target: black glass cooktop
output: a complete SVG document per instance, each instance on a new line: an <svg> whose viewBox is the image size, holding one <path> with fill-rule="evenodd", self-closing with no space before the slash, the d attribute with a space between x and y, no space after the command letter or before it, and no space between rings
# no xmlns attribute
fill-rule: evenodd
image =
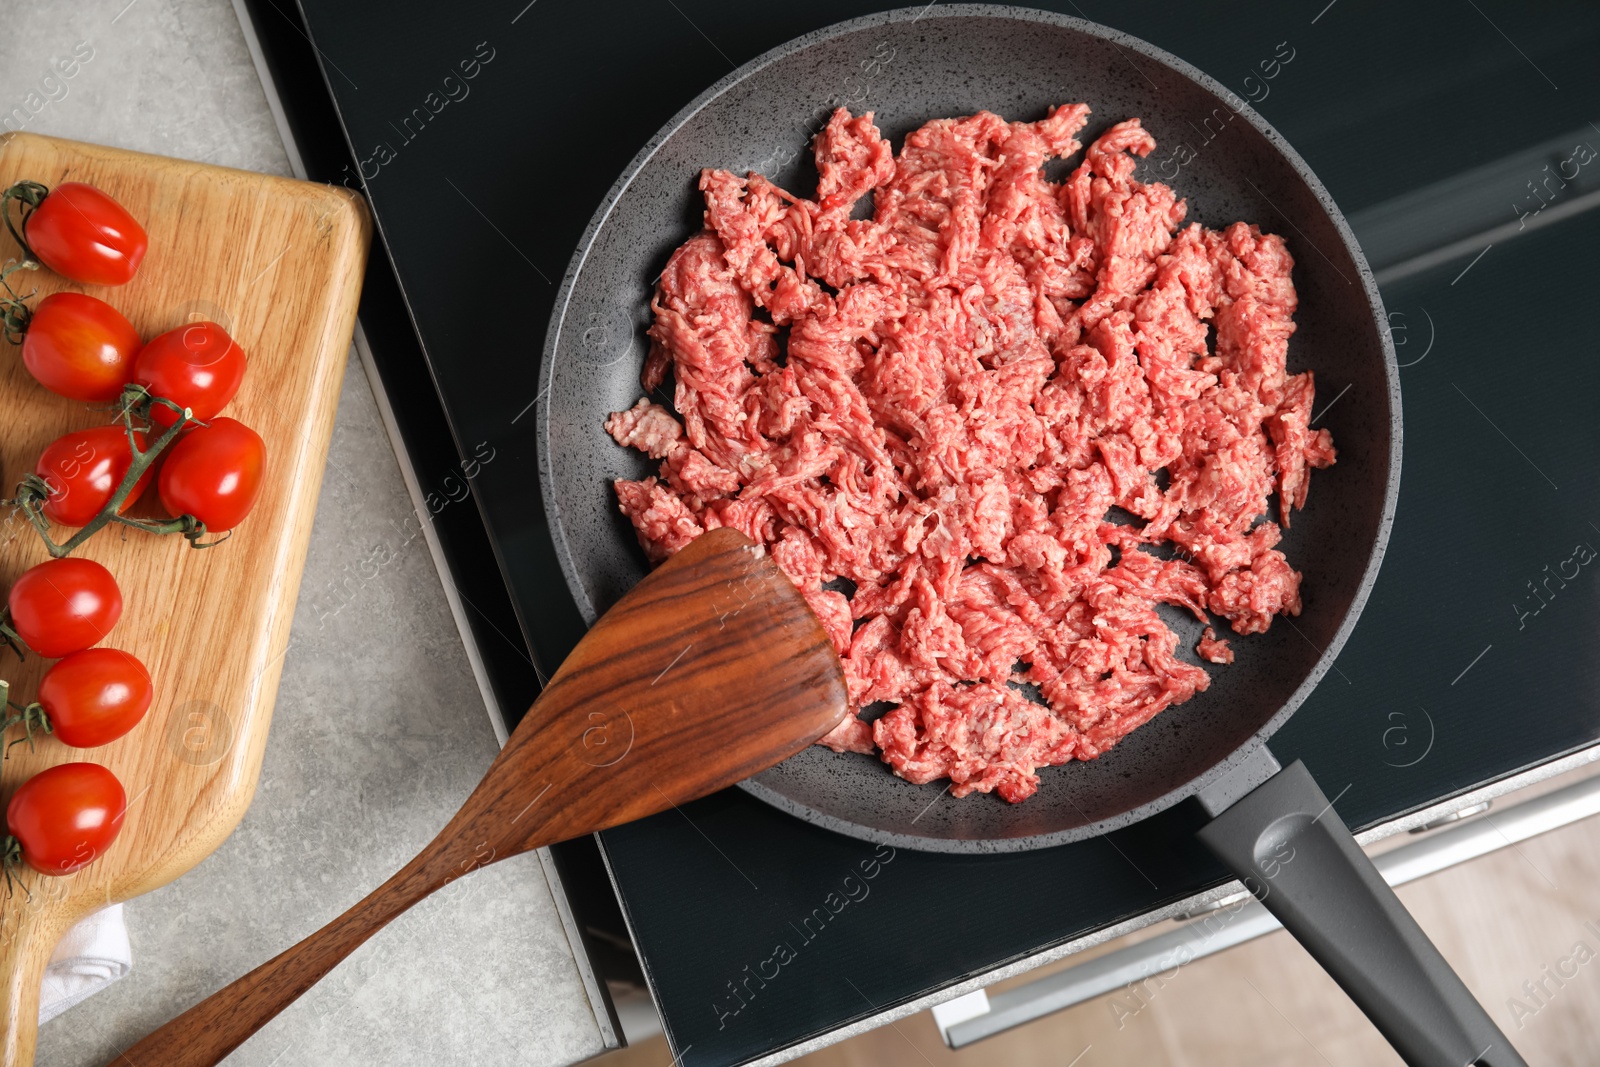
<svg viewBox="0 0 1600 1067"><path fill-rule="evenodd" d="M1368 827L1600 740L1600 420L1596 420L1599 212L1586 210L1600 190L1600 8L1580 2L1523 6L1503 0L1430 0L1401 6L1344 0L1202 9L1181 3L1066 2L1056 9L1118 27L1180 55L1251 101L1309 161L1347 214L1378 270L1403 368L1405 453L1398 519L1378 587L1335 669L1271 745L1280 760L1304 759L1352 827ZM409 449L447 466L487 441L497 457L479 469L474 486L489 540L461 539L451 558L482 573L492 549L522 633L490 623L479 635L504 661L495 671L507 712L526 705L532 685L518 673L524 650L548 668L574 643L581 626L553 561L535 476L533 409L540 351L557 286L592 211L637 148L680 107L730 69L801 33L873 10L873 4L752 5L722 0L648 0L611 4L516 0L492 4L304 0L298 14L267 0L257 18L303 21L352 154L321 177L366 188L425 357L403 377L413 388L430 373L450 429L412 425ZM1185 806L1106 838L1039 852L985 857L894 852L820 830L732 791L603 835L603 847L676 1052L693 1067L743 1063L1223 881L1221 870L1190 840L1199 815Z"/></svg>

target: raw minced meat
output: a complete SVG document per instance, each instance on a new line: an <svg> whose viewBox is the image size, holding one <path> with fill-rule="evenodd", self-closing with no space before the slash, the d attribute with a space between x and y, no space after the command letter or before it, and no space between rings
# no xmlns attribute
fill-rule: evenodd
<svg viewBox="0 0 1600 1067"><path fill-rule="evenodd" d="M1218 638L1213 627L1208 626L1203 629L1201 638L1196 646L1196 653L1202 659L1219 664L1231 664L1234 660L1234 653L1228 641Z"/></svg>
<svg viewBox="0 0 1600 1067"><path fill-rule="evenodd" d="M807 597L840 651L856 706L888 706L873 722L852 715L823 741L836 749L878 754L899 775L918 784L949 777L954 795L992 791L1017 802L1038 789L1037 768L1095 757L1154 715L1208 687L1207 671L1177 656L1178 637L1155 609L1165 603L1251 635L1300 610L1299 575L1275 546L1308 492L1309 471L1335 461L1329 432L1310 428L1314 378L1285 371L1296 300L1286 242L1240 221L1219 232L1183 222L1187 206L1166 185L1135 180L1136 159L1156 146L1137 118L1115 124L1094 141L1064 183L1047 181L1042 165L1077 153L1089 108L1073 103L1034 123L1009 123L990 113L931 122L908 136L898 157L867 115L837 111L814 145L820 180L814 199L796 197L756 173L702 172L706 227L676 251L659 277L644 390L675 381L671 410L648 398L606 421L613 438L660 461L659 475L614 486L648 556L659 562L707 529L730 525L765 546ZM1195 651L1211 663L1231 663L1234 651L1208 626ZM872 193L870 218L853 210Z"/></svg>

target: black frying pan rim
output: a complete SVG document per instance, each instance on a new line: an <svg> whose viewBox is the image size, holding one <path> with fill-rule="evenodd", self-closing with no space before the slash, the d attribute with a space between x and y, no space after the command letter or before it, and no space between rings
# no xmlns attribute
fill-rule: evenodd
<svg viewBox="0 0 1600 1067"><path fill-rule="evenodd" d="M677 113L642 148L611 187L586 228L561 283L547 332L541 366L536 432L540 484L553 484L548 397L552 395L555 358L572 292L597 235L640 171L673 134L710 102L762 68L828 39L871 27L927 18L1006 18L1065 27L1112 43L1170 68L1224 100L1283 156L1328 214L1357 271L1375 323L1384 357L1390 420L1390 456L1382 513L1367 565L1340 626L1302 682L1267 722L1223 759L1189 781L1154 800L1093 823L1049 833L1009 838L955 839L916 836L864 826L796 803L752 778L738 784L741 789L790 814L847 836L916 850L964 854L1023 851L1071 843L1131 825L1183 801L1227 775L1262 747L1312 692L1330 668L1354 628L1379 573L1397 508L1402 452L1401 399L1398 366L1386 314L1373 274L1339 207L1303 159L1267 121L1235 93L1184 60L1141 39L1086 20L1046 11L996 4L955 4L942 7L902 8L835 23L789 41L758 56L717 81ZM541 494L558 563L580 613L591 626L598 614L571 562L560 508L552 492Z"/></svg>

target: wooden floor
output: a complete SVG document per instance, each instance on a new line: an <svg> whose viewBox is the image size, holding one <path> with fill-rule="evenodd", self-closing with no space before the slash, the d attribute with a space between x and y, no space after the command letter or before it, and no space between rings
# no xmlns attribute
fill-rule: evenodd
<svg viewBox="0 0 1600 1067"><path fill-rule="evenodd" d="M1280 932L1191 964L1140 1000L1128 991L1101 998L955 1053L945 1048L927 1011L794 1061L804 1067L1017 1067L1249 1067L1271 1065L1386 1067L1402 1063L1360 1013L1293 940ZM1593 818L1402 887L1400 897L1531 1065L1591 1067L1600 1063L1600 818ZM670 1067L665 1041L658 1038L593 1061L606 1067ZM1543 984L1545 992L1530 997L1523 983Z"/></svg>

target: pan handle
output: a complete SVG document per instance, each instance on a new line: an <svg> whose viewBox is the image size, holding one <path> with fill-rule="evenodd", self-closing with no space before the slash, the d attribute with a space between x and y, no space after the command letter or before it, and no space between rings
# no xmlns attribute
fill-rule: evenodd
<svg viewBox="0 0 1600 1067"><path fill-rule="evenodd" d="M1420 928L1358 845L1302 762L1296 761L1221 811L1199 833L1200 838L1332 976L1411 1067L1527 1067L1522 1058Z"/></svg>

